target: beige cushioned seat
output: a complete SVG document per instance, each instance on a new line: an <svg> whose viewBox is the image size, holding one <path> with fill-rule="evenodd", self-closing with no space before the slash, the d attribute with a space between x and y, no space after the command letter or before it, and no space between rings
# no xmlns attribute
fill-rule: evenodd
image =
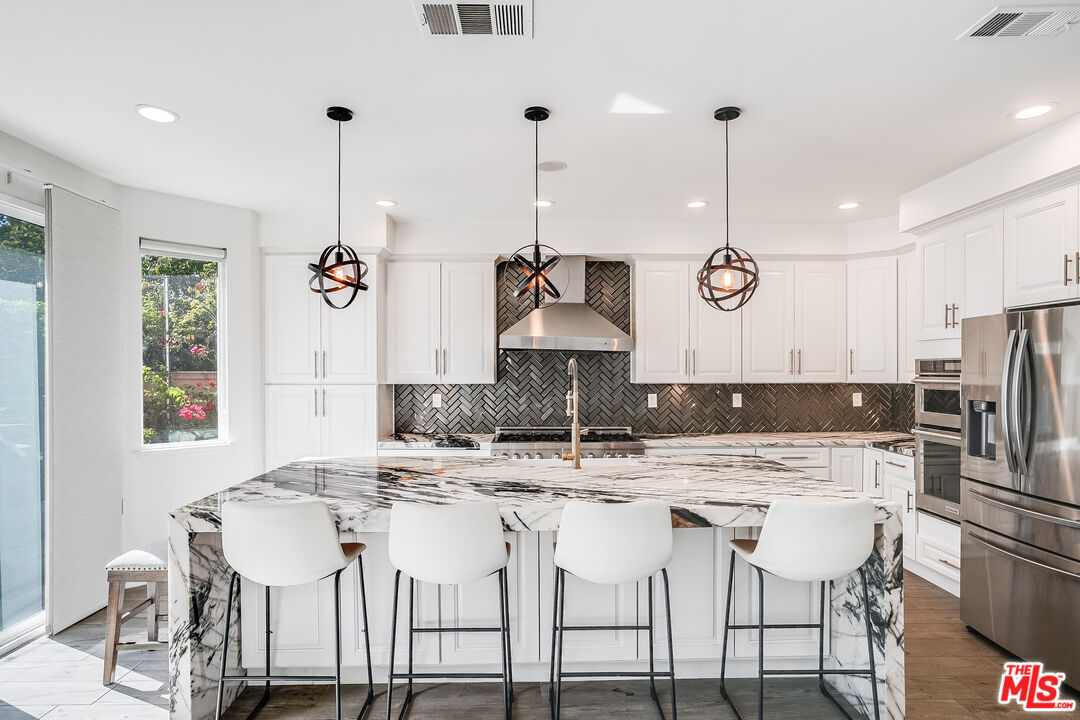
<svg viewBox="0 0 1080 720"><path fill-rule="evenodd" d="M114 559L105 566L107 571L150 571L167 569L167 543L164 539L151 542L132 550L126 552Z"/></svg>

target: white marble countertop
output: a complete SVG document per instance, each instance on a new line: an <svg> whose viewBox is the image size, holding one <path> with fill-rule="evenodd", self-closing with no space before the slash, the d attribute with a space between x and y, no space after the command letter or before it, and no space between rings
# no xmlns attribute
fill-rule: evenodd
<svg viewBox="0 0 1080 720"><path fill-rule="evenodd" d="M399 500L438 503L494 500L499 503L507 531L556 531L563 506L570 499L613 502L650 498L671 504L674 527L760 526L770 502L779 497L838 498L862 494L843 485L767 459L751 456L687 455L674 457L638 457L630 461L599 461L575 471L568 463L517 461L491 457L310 459L293 463L172 511L172 517L190 532L214 532L220 528L219 507L224 501L281 502L317 497L326 500L334 512L342 532L386 532L392 503ZM878 520L883 523L900 509L897 503L877 498Z"/></svg>

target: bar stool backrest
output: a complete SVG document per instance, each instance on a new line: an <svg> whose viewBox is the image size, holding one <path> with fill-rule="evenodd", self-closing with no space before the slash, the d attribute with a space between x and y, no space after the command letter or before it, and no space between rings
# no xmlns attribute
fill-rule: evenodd
<svg viewBox="0 0 1080 720"><path fill-rule="evenodd" d="M848 499L827 499L780 498L771 503L756 546L750 560L753 564L777 576L796 581L819 581L837 579L855 571L864 564L873 550L874 538L874 505L871 498L864 496Z"/></svg>
<svg viewBox="0 0 1080 720"><path fill-rule="evenodd" d="M503 532L503 523L497 504L493 502L466 503L442 505L396 502L391 509L389 537L389 554L391 563L399 570L418 581L441 584L462 584L485 577L506 566L508 558Z"/></svg>
<svg viewBox="0 0 1080 720"><path fill-rule="evenodd" d="M668 565L672 557L673 541L670 506L657 501L640 501L628 503L591 503L571 500L564 507L560 521L554 561L557 566L586 581L602 584L614 584L645 579Z"/></svg>
<svg viewBox="0 0 1080 720"><path fill-rule="evenodd" d="M309 583L329 575L343 568L347 562L340 543L338 530L332 513L325 502L314 500L286 503L226 502L222 507L222 541L225 559L240 575L259 584L276 587Z"/></svg>

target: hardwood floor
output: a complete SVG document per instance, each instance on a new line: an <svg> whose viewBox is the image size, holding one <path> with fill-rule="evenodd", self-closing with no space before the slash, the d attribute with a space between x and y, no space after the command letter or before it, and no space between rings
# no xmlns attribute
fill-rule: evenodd
<svg viewBox="0 0 1080 720"><path fill-rule="evenodd" d="M0 659L0 720L69 720L166 720L168 699L166 654L162 651L133 651L120 654L116 685L101 686L104 626L104 611L49 639L42 638ZM1033 717L1016 706L998 706L996 699L1003 663L1012 658L991 643L967 631L959 618L959 600L909 572L905 577L907 716L908 720L1014 720ZM608 681L569 684L564 692L564 716L567 720L608 718L656 720L657 714L643 682ZM441 684L418 691L410 719L477 720L501 718L501 689L495 684ZM766 687L766 717L787 720L824 720L843 716L816 691L816 680L770 679ZM260 713L260 720L332 718L333 688L310 686L275 687L270 704ZM715 680L681 680L678 684L680 718L730 720L735 717L721 697ZM514 720L539 720L548 718L547 693L538 684L518 684ZM754 715L755 681L741 680L728 684L746 714ZM258 699L262 689L251 688L225 717L240 720ZM343 718L355 717L364 689L351 685L344 694ZM369 719L387 717L382 685ZM134 621L124 630L125 639L139 641L144 625ZM669 700L664 684L660 682L661 700ZM1051 715L1065 718L1080 717L1076 712ZM129 593L129 605L137 601L138 592Z"/></svg>

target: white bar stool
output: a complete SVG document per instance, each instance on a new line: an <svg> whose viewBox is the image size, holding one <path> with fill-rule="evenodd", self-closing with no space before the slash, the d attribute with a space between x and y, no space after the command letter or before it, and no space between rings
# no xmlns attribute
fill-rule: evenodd
<svg viewBox="0 0 1080 720"><path fill-rule="evenodd" d="M670 506L656 501L643 501L628 503L593 503L571 501L563 508L554 558L556 568L552 634L552 652L550 672L550 699L553 720L559 720L561 709L562 678L649 677L651 696L662 718L666 717L656 691L656 677L669 677L671 685L672 720L677 718L669 581L666 567L670 562L673 550L673 537ZM566 572L593 583L610 585L648 580L648 621L646 625L591 625L568 626L564 623ZM648 630L649 670L637 672L562 672L564 632L590 630ZM667 625L668 671L655 670L654 638L653 577L659 572L663 576Z"/></svg>
<svg viewBox="0 0 1080 720"><path fill-rule="evenodd" d="M397 718L404 719L411 705L414 679L502 679L505 719L510 720L513 702L512 660L510 647L509 598L506 568L511 546L504 541L502 520L497 504L490 502L437 505L397 502L392 506L389 535L389 557L395 569L387 696L387 720L392 718L392 695L395 679L407 679L407 691ZM494 573L499 575L500 627L415 627L414 595L417 582L459 585L484 578ZM413 640L416 633L458 633L463 632L499 632L501 639L502 673L479 673L415 672L413 665ZM402 572L409 576L408 672L395 672L395 659L399 588Z"/></svg>
<svg viewBox="0 0 1080 720"><path fill-rule="evenodd" d="M340 575L354 560L358 566L368 679L368 692L357 718L362 718L370 707L373 697L373 687L365 583L361 553L366 549L364 543L341 543L333 514L325 502L315 500L289 503L226 502L221 508L223 552L233 571L229 587L215 717L220 720L225 682L265 681L264 695L248 717L256 715L269 699L271 681L335 684L335 710L337 720L341 719L341 636ZM271 675L270 587L282 587L315 582L330 575L334 576L335 642L335 674L331 676L297 676ZM241 576L265 586L265 675L227 675L226 668L233 601Z"/></svg>
<svg viewBox="0 0 1080 720"><path fill-rule="evenodd" d="M865 567L874 545L874 505L871 498L864 496L845 500L778 499L771 504L758 539L736 539L729 542L732 549L728 583L721 668L721 692L740 720L744 717L727 693L725 677L729 631L733 629L758 629L758 719L763 719L764 679L766 675L801 676L818 675L820 691L831 700L851 719L850 714L829 691L825 683L825 675L870 675L875 719L879 718L878 696L868 589ZM858 571L861 581L870 669L824 669L825 615L829 603L825 589L833 581ZM791 581L820 582L821 602L820 621L816 624L765 624L764 619L764 576L765 572ZM819 666L817 670L764 669L764 630L779 628L815 628L819 630ZM758 578L758 624L731 624L735 555L741 556L756 571Z"/></svg>
<svg viewBox="0 0 1080 720"><path fill-rule="evenodd" d="M109 686L114 680L118 651L122 650L161 647L167 644L158 642L159 621L168 616L167 609L162 607L167 596L167 542L161 539L124 553L105 565L109 589L107 606L104 669L103 683ZM120 643L120 634L122 625L145 610L147 614L147 643ZM128 612L123 612L125 589L128 582L144 582L146 586L146 598Z"/></svg>

